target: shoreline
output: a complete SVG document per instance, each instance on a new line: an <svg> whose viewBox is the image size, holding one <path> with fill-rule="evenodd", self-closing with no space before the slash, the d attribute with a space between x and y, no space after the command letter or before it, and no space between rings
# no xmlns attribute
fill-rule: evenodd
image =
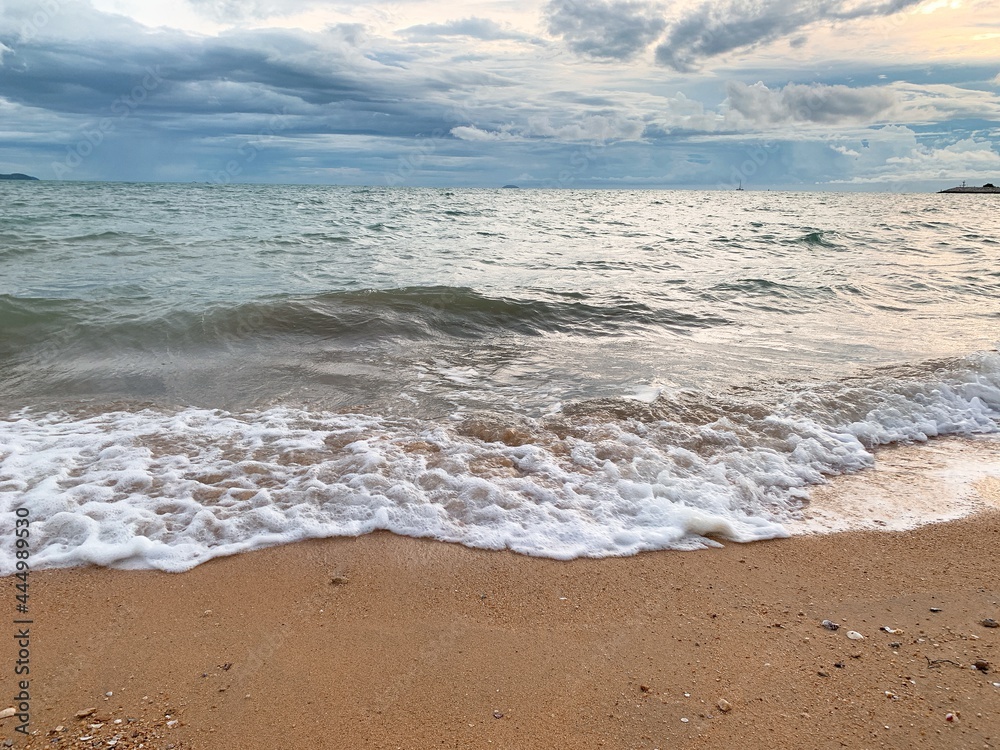
<svg viewBox="0 0 1000 750"><path fill-rule="evenodd" d="M39 734L18 747L86 747L118 737L116 748L349 747L353 748L506 747L753 747L997 747L1000 741L1000 630L981 626L983 618L1000 619L1000 560L1000 512L985 511L975 516L901 532L858 531L738 544L693 552L647 552L633 557L557 561L378 533L362 537L307 541L213 560L183 574L79 568L33 572L32 728ZM986 479L977 489L1000 497L1000 481ZM0 721L0 741L13 736L13 720ZM819 625L826 618L842 625L835 633ZM977 659L990 663L988 674L970 667ZM866 637L859 642L845 637L852 628ZM97 711L81 720L75 714L90 707ZM0 656L11 664L10 646ZM4 584L12 601L12 578Z"/></svg>

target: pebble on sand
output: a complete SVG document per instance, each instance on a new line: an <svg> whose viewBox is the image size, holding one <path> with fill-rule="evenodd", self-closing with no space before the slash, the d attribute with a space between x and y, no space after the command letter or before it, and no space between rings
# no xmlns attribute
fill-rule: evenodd
<svg viewBox="0 0 1000 750"><path fill-rule="evenodd" d="M12 708L7 708L0 711L0 720L12 717L16 714L16 709Z"/></svg>
<svg viewBox="0 0 1000 750"><path fill-rule="evenodd" d="M82 719L92 715L97 711L96 707L92 707L79 711L75 714L76 718Z"/></svg>
<svg viewBox="0 0 1000 750"><path fill-rule="evenodd" d="M732 705L725 699L720 699L717 704L720 711L726 713L732 710Z"/></svg>
<svg viewBox="0 0 1000 750"><path fill-rule="evenodd" d="M858 632L853 630L851 630L846 633L848 639L855 640L863 640L864 636Z"/></svg>
<svg viewBox="0 0 1000 750"><path fill-rule="evenodd" d="M1000 627L1000 623L998 623L995 619L991 618L986 618L981 621L981 625L988 628L995 628Z"/></svg>

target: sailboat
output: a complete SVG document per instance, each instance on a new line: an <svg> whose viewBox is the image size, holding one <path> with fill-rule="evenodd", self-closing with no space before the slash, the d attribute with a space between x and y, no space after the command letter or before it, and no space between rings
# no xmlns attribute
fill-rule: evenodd
<svg viewBox="0 0 1000 750"><path fill-rule="evenodd" d="M742 184L742 180L739 181L739 187L738 185L737 191L743 191Z"/></svg>

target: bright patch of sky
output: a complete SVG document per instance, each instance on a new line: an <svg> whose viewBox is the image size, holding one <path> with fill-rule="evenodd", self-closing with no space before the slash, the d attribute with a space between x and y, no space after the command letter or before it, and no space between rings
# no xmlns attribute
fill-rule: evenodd
<svg viewBox="0 0 1000 750"><path fill-rule="evenodd" d="M541 2L341 2L269 0L0 0L0 172L23 171L48 179L173 180L460 186L623 187L761 188L919 190L1000 180L1000 12L995 0L723 0L664 2L653 0L545 0Z"/></svg>

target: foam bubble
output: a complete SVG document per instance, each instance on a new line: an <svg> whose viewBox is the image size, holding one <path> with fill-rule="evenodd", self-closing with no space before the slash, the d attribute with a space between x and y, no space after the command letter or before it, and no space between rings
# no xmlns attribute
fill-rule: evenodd
<svg viewBox="0 0 1000 750"><path fill-rule="evenodd" d="M813 491L809 503L798 517L784 524L792 534L827 533L854 530L904 531L923 525L953 520L986 510L1000 510L1000 495L995 488L1000 478L1000 439L990 436L977 438L947 438L923 444L895 446L878 451L873 470L843 477Z"/></svg>
<svg viewBox="0 0 1000 750"><path fill-rule="evenodd" d="M202 409L117 411L86 416L23 411L0 422L0 574L14 571L14 509L31 509L33 565L38 567L88 564L181 571L213 557L306 538L363 534L377 530L556 558L625 555L653 549L693 549L731 540L740 542L786 536L792 531L847 528L886 511L872 505L803 517L803 504L812 488L833 475L860 471L875 465L874 446L939 436L995 433L1000 412L1000 356L989 354L911 373L886 372L843 382L711 397L703 393L665 393L649 403L629 398L580 404L539 420L505 414L461 415L437 422L282 408L237 414Z"/></svg>

